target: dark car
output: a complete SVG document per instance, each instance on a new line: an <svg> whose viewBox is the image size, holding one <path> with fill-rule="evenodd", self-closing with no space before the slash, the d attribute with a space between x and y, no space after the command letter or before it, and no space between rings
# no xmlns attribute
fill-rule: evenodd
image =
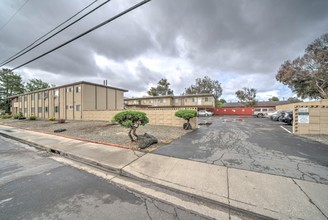
<svg viewBox="0 0 328 220"><path fill-rule="evenodd" d="M283 116L286 111L280 110L282 111L279 111L276 113L270 116L270 119L274 121L281 121Z"/></svg>
<svg viewBox="0 0 328 220"><path fill-rule="evenodd" d="M282 117L281 121L287 123L291 120L292 120L293 115L293 111L285 111L282 116Z"/></svg>
<svg viewBox="0 0 328 220"><path fill-rule="evenodd" d="M288 114L285 116L285 121L283 121L289 125L292 125L293 123L293 113L294 112L290 111L286 113Z"/></svg>

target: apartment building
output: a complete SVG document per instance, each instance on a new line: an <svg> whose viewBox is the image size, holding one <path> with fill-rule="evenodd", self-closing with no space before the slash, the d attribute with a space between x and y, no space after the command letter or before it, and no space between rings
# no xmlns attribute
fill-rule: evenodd
<svg viewBox="0 0 328 220"><path fill-rule="evenodd" d="M12 103L11 112L15 114L22 112L25 117L33 115L38 116L36 117L46 119L50 117L54 117L58 119L75 120L79 120L83 119L83 111L92 110L103 110L124 109L124 92L129 91L124 89L112 87L104 85L82 81L74 83L51 88L44 89L17 95L10 97Z"/></svg>
<svg viewBox="0 0 328 220"><path fill-rule="evenodd" d="M211 94L191 94L193 95L189 95L173 96L174 95L160 96L145 97L137 98L126 98L124 99L124 103L126 108L161 108L184 107L196 107L207 108L205 107L211 108L215 107L215 99L213 95Z"/></svg>

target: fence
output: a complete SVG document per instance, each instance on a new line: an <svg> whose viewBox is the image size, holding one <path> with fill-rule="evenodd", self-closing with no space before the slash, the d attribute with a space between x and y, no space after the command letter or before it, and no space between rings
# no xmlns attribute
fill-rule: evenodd
<svg viewBox="0 0 328 220"><path fill-rule="evenodd" d="M148 118L149 118L149 124L154 125L176 126L181 127L185 122L185 120L177 117L175 116L175 112L181 109L189 109L196 110L196 108L174 108L166 109L168 108L163 109L160 108L156 109L133 109L139 111L144 112L146 113ZM120 110L90 110L86 111L82 111L82 119L85 120L108 121L111 121L115 114L116 114L122 111ZM196 118L194 118L189 121L194 129L196 126Z"/></svg>

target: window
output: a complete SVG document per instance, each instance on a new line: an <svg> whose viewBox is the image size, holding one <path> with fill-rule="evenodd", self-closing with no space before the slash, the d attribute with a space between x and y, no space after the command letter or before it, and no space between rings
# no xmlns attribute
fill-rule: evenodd
<svg viewBox="0 0 328 220"><path fill-rule="evenodd" d="M178 103L179 101L180 100L176 98L175 100L174 98L174 103Z"/></svg>
<svg viewBox="0 0 328 220"><path fill-rule="evenodd" d="M48 107L46 105L45 109L45 113L49 112L48 111Z"/></svg>
<svg viewBox="0 0 328 220"><path fill-rule="evenodd" d="M192 102L197 102L197 96L196 98L192 98Z"/></svg>
<svg viewBox="0 0 328 220"><path fill-rule="evenodd" d="M58 114L58 106L55 106L54 110L56 114L57 112Z"/></svg>
<svg viewBox="0 0 328 220"><path fill-rule="evenodd" d="M205 97L205 102L208 102L209 100L209 98L207 97Z"/></svg>
<svg viewBox="0 0 328 220"><path fill-rule="evenodd" d="M80 105L76 105L76 111L80 111Z"/></svg>
<svg viewBox="0 0 328 220"><path fill-rule="evenodd" d="M145 104L146 104L146 100L143 100L142 103Z"/></svg>
<svg viewBox="0 0 328 220"><path fill-rule="evenodd" d="M38 107L38 113L42 113L42 107Z"/></svg>
<svg viewBox="0 0 328 220"><path fill-rule="evenodd" d="M27 108L24 108L24 113L27 113Z"/></svg>
<svg viewBox="0 0 328 220"><path fill-rule="evenodd" d="M164 99L162 97L160 100L160 103L163 103L164 101Z"/></svg>
<svg viewBox="0 0 328 220"><path fill-rule="evenodd" d="M19 108L19 112L22 112L22 108Z"/></svg>
<svg viewBox="0 0 328 220"><path fill-rule="evenodd" d="M58 97L59 95L59 90L54 90L54 98Z"/></svg>
<svg viewBox="0 0 328 220"><path fill-rule="evenodd" d="M42 99L42 93L38 93L38 100Z"/></svg>
<svg viewBox="0 0 328 220"><path fill-rule="evenodd" d="M70 87L66 89L66 92L72 92L72 88Z"/></svg>
<svg viewBox="0 0 328 220"><path fill-rule="evenodd" d="M31 99L33 102L34 98L34 94L31 94Z"/></svg>
<svg viewBox="0 0 328 220"><path fill-rule="evenodd" d="M75 87L75 89L76 93L80 93L81 89L81 88L82 87L79 86Z"/></svg>
<svg viewBox="0 0 328 220"><path fill-rule="evenodd" d="M262 111L266 112L268 110L266 109L262 109Z"/></svg>
<svg viewBox="0 0 328 220"><path fill-rule="evenodd" d="M186 98L185 97L184 102L188 102L188 98Z"/></svg>
<svg viewBox="0 0 328 220"><path fill-rule="evenodd" d="M34 114L35 112L35 108L33 107L31 107L31 114Z"/></svg>
<svg viewBox="0 0 328 220"><path fill-rule="evenodd" d="M18 102L19 102L23 99L20 99L23 97L19 96L18 98Z"/></svg>
<svg viewBox="0 0 328 220"><path fill-rule="evenodd" d="M47 99L48 97L48 92L45 92L44 94L44 98Z"/></svg>

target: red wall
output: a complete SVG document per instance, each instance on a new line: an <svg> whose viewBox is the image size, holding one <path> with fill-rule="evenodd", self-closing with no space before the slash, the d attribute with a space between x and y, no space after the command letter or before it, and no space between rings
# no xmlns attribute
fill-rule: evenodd
<svg viewBox="0 0 328 220"><path fill-rule="evenodd" d="M253 111L253 108L251 107L249 108L217 108L213 109L214 114L217 115L252 115Z"/></svg>

